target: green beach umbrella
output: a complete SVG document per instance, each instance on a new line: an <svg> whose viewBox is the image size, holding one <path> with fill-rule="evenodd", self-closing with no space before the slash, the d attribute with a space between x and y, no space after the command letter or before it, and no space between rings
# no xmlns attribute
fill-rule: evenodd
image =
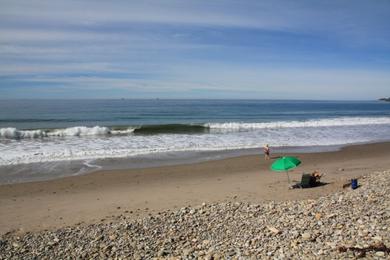
<svg viewBox="0 0 390 260"><path fill-rule="evenodd" d="M271 166L271 170L276 171L285 171L287 175L288 179L289 184L290 182L290 178L288 174L288 170L295 168L302 163L301 162L301 161L295 157L289 156L285 156L287 157L282 157L273 162Z"/></svg>

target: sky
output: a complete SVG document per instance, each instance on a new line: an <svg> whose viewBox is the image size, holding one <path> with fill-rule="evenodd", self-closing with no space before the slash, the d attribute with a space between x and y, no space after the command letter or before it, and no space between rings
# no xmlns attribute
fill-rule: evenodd
<svg viewBox="0 0 390 260"><path fill-rule="evenodd" d="M212 98L364 100L390 96L390 0L348 0L307 1L253 0L202 0L110 1L0 0L0 99L5 98Z"/></svg>

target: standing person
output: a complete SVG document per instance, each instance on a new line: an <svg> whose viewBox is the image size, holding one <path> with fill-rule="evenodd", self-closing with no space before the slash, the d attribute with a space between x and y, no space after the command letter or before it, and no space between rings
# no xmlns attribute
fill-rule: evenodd
<svg viewBox="0 0 390 260"><path fill-rule="evenodd" d="M270 158L270 148L268 144L266 144L263 148L265 159L265 160L269 160Z"/></svg>

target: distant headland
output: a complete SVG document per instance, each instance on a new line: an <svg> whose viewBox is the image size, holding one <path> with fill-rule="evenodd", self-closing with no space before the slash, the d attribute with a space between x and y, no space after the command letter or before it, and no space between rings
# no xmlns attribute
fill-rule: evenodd
<svg viewBox="0 0 390 260"><path fill-rule="evenodd" d="M386 98L380 98L379 100L381 101L390 102L390 97Z"/></svg>

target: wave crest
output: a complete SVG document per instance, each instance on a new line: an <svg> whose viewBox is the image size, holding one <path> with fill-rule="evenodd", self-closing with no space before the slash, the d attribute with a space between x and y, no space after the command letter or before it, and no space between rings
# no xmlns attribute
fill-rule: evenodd
<svg viewBox="0 0 390 260"><path fill-rule="evenodd" d="M47 136L44 130L19 130L15 128L0 128L0 137L8 139L15 139L34 138L39 138Z"/></svg>
<svg viewBox="0 0 390 260"><path fill-rule="evenodd" d="M214 123L200 124L174 124L152 125L144 125L137 127L128 127L112 128L100 126L91 127L79 126L60 129L44 130L46 129L28 130L19 130L15 128L0 128L0 138L11 139L43 138L48 137L86 136L117 135L139 134L144 135L169 134L192 134L207 133L215 131L220 132L243 131L247 130L266 129L291 128L320 127L350 126L390 124L390 117L341 117L337 118L321 119L301 121L286 121L264 122L253 123L237 122Z"/></svg>
<svg viewBox="0 0 390 260"><path fill-rule="evenodd" d="M295 121L279 121L273 122L251 123L232 122L220 123L210 123L205 125L212 129L238 130L262 129L271 128L288 128L311 127L322 127L343 126L366 125L390 124L390 117L380 117L376 118L358 117L355 118L351 117L341 117L343 118L321 119L317 120Z"/></svg>
<svg viewBox="0 0 390 260"><path fill-rule="evenodd" d="M133 128L129 128L120 130L112 130L107 127L96 126L94 127L79 126L73 127L63 129L47 130L40 130L42 129L34 130L19 130L15 128L0 128L0 138L13 139L43 138L46 137L55 137L78 136L89 136L108 135L112 134L113 135L120 135L132 133L134 130Z"/></svg>
<svg viewBox="0 0 390 260"><path fill-rule="evenodd" d="M110 129L106 127L94 126L96 127L89 127L81 126L79 127L74 127L63 129L56 130L52 132L47 132L48 137L49 136L56 136L60 137L69 136L86 136L101 135L105 135L110 134Z"/></svg>

